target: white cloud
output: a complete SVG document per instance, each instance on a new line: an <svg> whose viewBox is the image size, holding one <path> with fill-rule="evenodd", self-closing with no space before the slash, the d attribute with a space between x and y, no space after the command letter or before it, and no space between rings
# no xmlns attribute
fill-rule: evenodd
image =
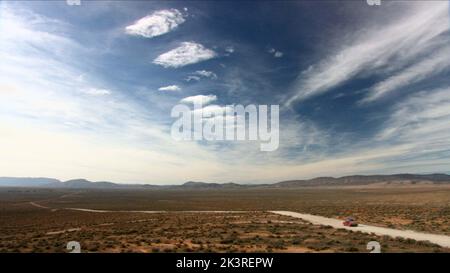
<svg viewBox="0 0 450 273"><path fill-rule="evenodd" d="M176 68L200 62L211 59L217 56L216 52L212 50L206 48L202 45L198 43L192 42L183 42L180 46L167 52L160 55L152 62L156 64L167 68L171 67Z"/></svg>
<svg viewBox="0 0 450 273"><path fill-rule="evenodd" d="M82 90L82 93L89 94L87 95L97 96L110 95L111 93L111 91L107 89L89 88L90 89L86 89Z"/></svg>
<svg viewBox="0 0 450 273"><path fill-rule="evenodd" d="M195 95L197 96L192 96L181 99L180 102L185 103L201 103L204 105L205 105L217 100L217 96L213 95Z"/></svg>
<svg viewBox="0 0 450 273"><path fill-rule="evenodd" d="M376 28L364 30L345 46L341 49L336 49L334 53L301 73L293 94L287 101L287 106L295 101L300 101L310 97L322 94L354 77L364 73L374 73L383 70L391 72L415 61L419 55L428 55L439 43L439 39L434 39L448 30L448 3L436 1L424 3L411 3L412 8L403 15L399 15L399 19L394 23L377 25ZM395 56L395 66L388 65Z"/></svg>
<svg viewBox="0 0 450 273"><path fill-rule="evenodd" d="M196 71L187 77L185 80L189 82L190 81L194 81L192 80L198 81L202 78L218 79L216 78L218 78L216 74L214 72L210 71L203 70L199 70L197 71Z"/></svg>
<svg viewBox="0 0 450 273"><path fill-rule="evenodd" d="M208 78L216 79L217 77L217 75L213 72L212 71L200 70L201 71L196 71L194 74L202 76Z"/></svg>
<svg viewBox="0 0 450 273"><path fill-rule="evenodd" d="M284 53L273 48L270 48L268 51L268 53L272 54L275 58L281 58L284 54Z"/></svg>
<svg viewBox="0 0 450 273"><path fill-rule="evenodd" d="M161 87L157 90L162 91L179 91L182 89L179 86L175 85L171 85L167 86Z"/></svg>
<svg viewBox="0 0 450 273"><path fill-rule="evenodd" d="M185 22L184 16L181 12L176 9L169 9L167 10L160 10L140 19L133 24L125 28L126 33L131 35L142 36L148 38L159 36L169 32L176 28L181 24Z"/></svg>
<svg viewBox="0 0 450 273"><path fill-rule="evenodd" d="M232 54L235 50L233 46L227 46L225 49L226 52L231 54L231 52Z"/></svg>
<svg viewBox="0 0 450 273"><path fill-rule="evenodd" d="M284 54L282 52L278 51L276 53L275 51L274 57L279 58L283 56Z"/></svg>
<svg viewBox="0 0 450 273"><path fill-rule="evenodd" d="M200 76L190 75L188 76L187 76L185 80L189 82L192 81L198 81L202 78Z"/></svg>

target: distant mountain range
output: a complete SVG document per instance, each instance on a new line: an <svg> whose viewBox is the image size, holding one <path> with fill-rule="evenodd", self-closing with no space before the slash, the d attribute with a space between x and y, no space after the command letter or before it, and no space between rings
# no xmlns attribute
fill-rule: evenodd
<svg viewBox="0 0 450 273"><path fill-rule="evenodd" d="M376 185L385 186L408 185L450 185L450 175L442 174L427 174L423 175L415 174L395 174L393 175L360 175L346 176L337 178L331 177L320 177L307 180L296 180L284 181L271 184L245 184L227 183L221 184L189 181L181 185L161 185L139 184L121 184L109 182L94 182L83 179L76 179L63 182L59 180L50 178L29 178L7 177L0 177L0 187L29 187L52 188L81 189L188 189L196 190L209 189L228 189L251 188L288 188L311 187L329 187L352 186L365 186Z"/></svg>

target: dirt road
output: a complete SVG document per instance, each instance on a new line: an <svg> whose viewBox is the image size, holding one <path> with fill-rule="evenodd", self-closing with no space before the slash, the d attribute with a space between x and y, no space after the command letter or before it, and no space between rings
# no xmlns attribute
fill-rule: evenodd
<svg viewBox="0 0 450 273"><path fill-rule="evenodd" d="M139 210L99 210L95 209L75 208L66 208L64 209L71 210L80 211L98 213L118 212L125 213L146 213L150 214L163 213L247 213L251 211L189 211L183 210L185 211L159 211Z"/></svg>
<svg viewBox="0 0 450 273"><path fill-rule="evenodd" d="M29 202L29 204L35 207L45 209L52 209L49 207L38 204L34 202Z"/></svg>
<svg viewBox="0 0 450 273"><path fill-rule="evenodd" d="M413 239L419 241L428 241L435 244L439 245L443 247L450 247L450 236L423 233L407 230L401 230L379 227L360 224L356 227L351 227L343 226L342 220L313 215L294 212L288 211L269 211L273 213L286 216L290 216L295 218L299 218L317 225L326 225L331 226L334 228L341 228L356 231L360 231L366 233L373 233L377 235L385 235L393 237L399 237Z"/></svg>

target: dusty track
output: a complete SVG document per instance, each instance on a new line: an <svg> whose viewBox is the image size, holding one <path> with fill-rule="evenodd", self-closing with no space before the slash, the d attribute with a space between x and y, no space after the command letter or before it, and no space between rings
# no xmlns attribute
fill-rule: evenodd
<svg viewBox="0 0 450 273"><path fill-rule="evenodd" d="M29 202L29 204L35 207L43 209L52 209L49 207L38 204L34 202Z"/></svg>
<svg viewBox="0 0 450 273"><path fill-rule="evenodd" d="M313 215L294 212L288 211L270 211L271 213L298 218L312 223L318 225L325 225L330 226L334 228L341 228L356 231L360 231L366 233L373 233L381 236L385 235L393 237L400 237L409 239L413 239L419 241L428 241L435 244L439 245L443 247L450 247L450 236L441 235L424 233L417 232L409 230L400 230L380 227L361 224L356 227L351 227L343 226L342 220Z"/></svg>

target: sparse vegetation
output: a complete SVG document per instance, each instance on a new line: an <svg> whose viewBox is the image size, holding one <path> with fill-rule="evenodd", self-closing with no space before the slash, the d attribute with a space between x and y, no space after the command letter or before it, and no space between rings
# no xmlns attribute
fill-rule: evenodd
<svg viewBox="0 0 450 273"><path fill-rule="evenodd" d="M359 222L437 233L449 234L450 188L412 189L348 189L344 190L318 189L255 191L141 191L92 191L25 189L0 189L0 252L66 252L66 244L70 241L80 241L83 252L319 252L367 252L366 243L373 240L379 241L384 252L449 252L449 250L430 243L385 236L378 236L323 226L318 226L296 219L264 212L263 210L290 210L334 217L356 216ZM251 213L128 213L124 212L108 213L98 213L64 210L68 207L78 207L117 210L259 210ZM30 205L30 200L50 208L41 208Z"/></svg>

